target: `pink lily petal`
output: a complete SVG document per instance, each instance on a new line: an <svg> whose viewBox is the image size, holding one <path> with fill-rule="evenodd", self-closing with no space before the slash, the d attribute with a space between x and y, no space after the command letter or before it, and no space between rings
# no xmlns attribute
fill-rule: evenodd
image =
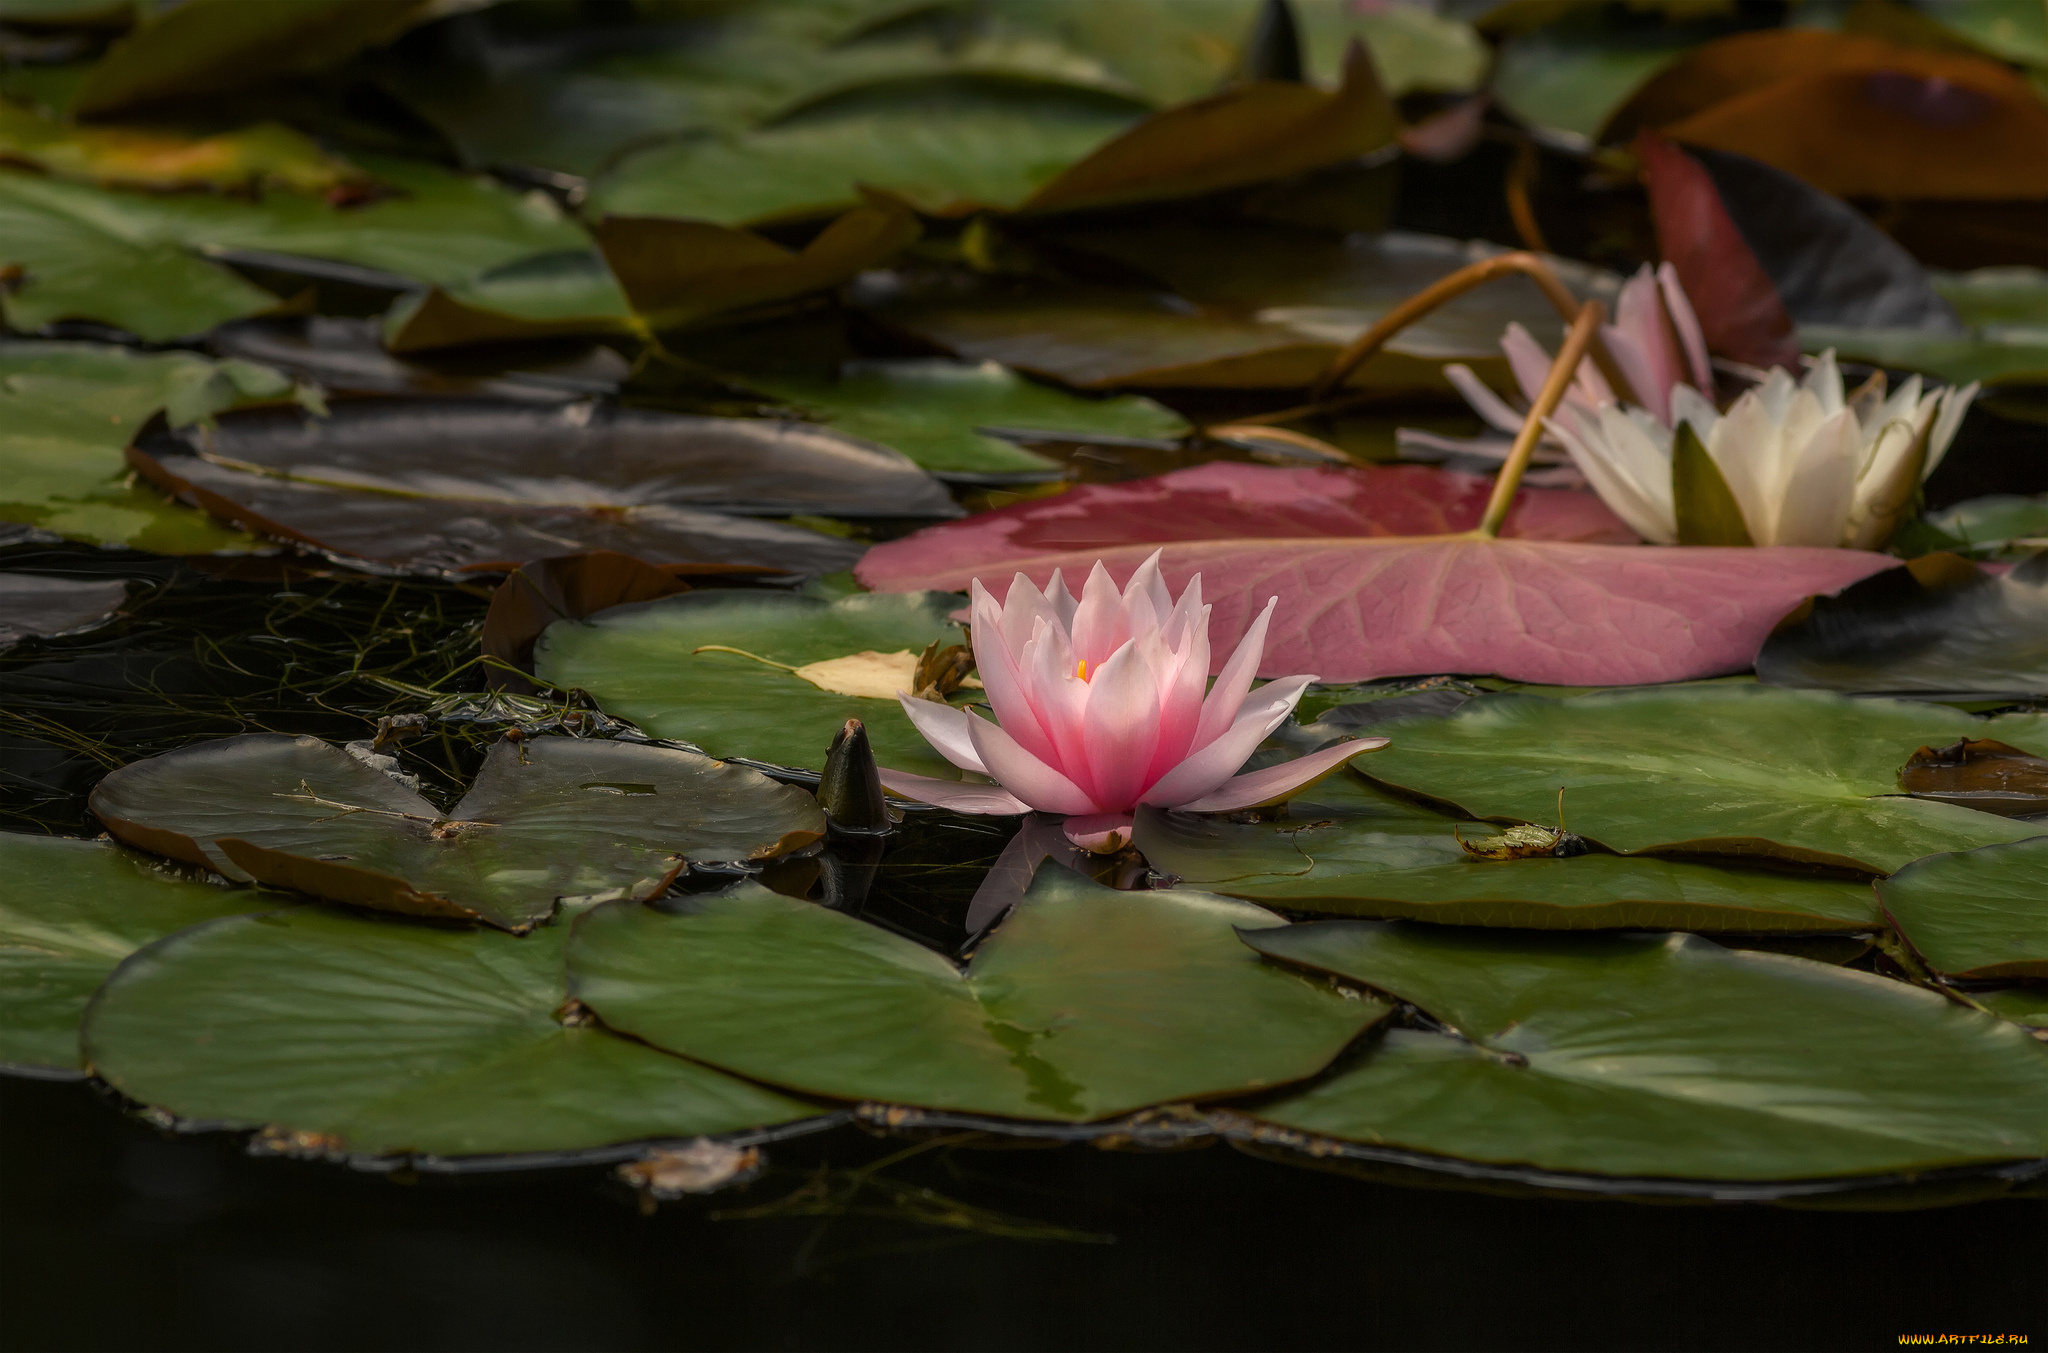
<svg viewBox="0 0 2048 1353"><path fill-rule="evenodd" d="M1070 630L1072 648L1076 662L1086 662L1092 669L1109 658L1130 636L1129 619L1121 592L1106 570L1098 563L1088 578Z"/></svg>
<svg viewBox="0 0 2048 1353"><path fill-rule="evenodd" d="M1180 806L1182 812L1228 812L1272 805L1289 799L1336 773L1358 755L1387 746L1390 740L1382 737L1344 742L1263 770L1237 775L1206 796Z"/></svg>
<svg viewBox="0 0 2048 1353"><path fill-rule="evenodd" d="M1269 599L1266 607L1253 622L1219 674L1205 701L1193 746L1198 752L1223 734L1237 718L1261 659L1270 622L1278 601L1278 596Z"/></svg>
<svg viewBox="0 0 2048 1353"><path fill-rule="evenodd" d="M1133 839L1133 816L1129 813L1101 813L1071 816L1064 820L1063 827L1066 838L1081 849L1096 854L1115 854Z"/></svg>
<svg viewBox="0 0 2048 1353"><path fill-rule="evenodd" d="M1247 701L1236 722L1214 740L1193 753L1145 792L1140 802L1163 807L1175 807L1209 795L1236 773L1267 736L1290 714L1306 688L1317 677L1308 675L1279 679L1259 689Z"/></svg>
<svg viewBox="0 0 2048 1353"><path fill-rule="evenodd" d="M966 711L931 701L917 699L899 690L898 699L914 726L941 755L961 769L983 774L989 773L972 743L969 731L969 716Z"/></svg>
<svg viewBox="0 0 2048 1353"><path fill-rule="evenodd" d="M1443 373L1469 405L1489 424L1497 430L1511 434L1518 434L1525 419L1479 379L1466 365L1452 362L1443 368Z"/></svg>
<svg viewBox="0 0 2048 1353"><path fill-rule="evenodd" d="M1087 747L1092 795L1105 810L1123 810L1135 804L1139 791L1144 788L1159 740L1162 718L1160 691L1153 660L1164 662L1169 656L1155 633L1132 639L1111 656L1090 679L1082 732Z"/></svg>
<svg viewBox="0 0 2048 1353"><path fill-rule="evenodd" d="M1540 394L1552 363L1552 356L1518 323L1510 323L1501 338L1500 345L1510 364L1511 369L1526 398L1533 404Z"/></svg>
<svg viewBox="0 0 2048 1353"><path fill-rule="evenodd" d="M1668 261L1659 265L1657 276L1666 311L1683 347L1691 377L1689 382L1697 391L1710 392L1714 387L1713 374L1701 325L1682 287L1675 267Z"/></svg>
<svg viewBox="0 0 2048 1353"><path fill-rule="evenodd" d="M974 650L978 675L997 720L1033 755L1057 767L1059 755L1031 699L1017 657L1032 635L1028 629L1023 639L1013 644L1002 629L1006 614L977 579L972 582ZM1047 624L1052 610L1041 601L1045 614L1033 618L1035 624ZM1040 596L1033 587L1026 600ZM1012 582L1012 595L1016 594L1020 582ZM986 634L995 636L984 644L982 636Z"/></svg>
<svg viewBox="0 0 2048 1353"><path fill-rule="evenodd" d="M1174 611L1173 599L1160 573L1159 562L1162 551L1156 550L1139 567L1126 585L1123 594L1131 637L1160 630Z"/></svg>
<svg viewBox="0 0 2048 1353"><path fill-rule="evenodd" d="M980 784L949 781L881 768L879 775L885 788L899 797L967 814L990 815L1014 815L1029 812L1029 807L998 785Z"/></svg>
<svg viewBox="0 0 2048 1353"><path fill-rule="evenodd" d="M975 748L993 778L1023 802L1041 811L1068 815L1101 811L1100 805L1070 779L1029 754L998 726L970 714L968 725Z"/></svg>

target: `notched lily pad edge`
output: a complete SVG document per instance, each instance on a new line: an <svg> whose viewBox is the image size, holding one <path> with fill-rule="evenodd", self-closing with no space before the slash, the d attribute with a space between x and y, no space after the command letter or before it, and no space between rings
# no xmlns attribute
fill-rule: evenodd
<svg viewBox="0 0 2048 1353"><path fill-rule="evenodd" d="M584 1149L452 1156L403 1152L378 1154L325 1148L319 1137L239 1121L186 1119L135 1100L86 1071L53 1075L39 1067L35 1079L88 1082L96 1093L150 1127L182 1135L219 1132L243 1134L247 1154L323 1162L367 1174L475 1175L619 1165L705 1140L738 1148L765 1146L853 1126L873 1135L914 1140L973 1132L1001 1138L1125 1151L1175 1151L1225 1143L1255 1157L1293 1166L1324 1169L1390 1184L1452 1188L1477 1185L1513 1195L1627 1202L1768 1204L1872 1206L1908 1210L2011 1195L2036 1184L2048 1185L2048 1157L1903 1173L1818 1179L1744 1182L1599 1175L1476 1162L1404 1148L1372 1145L1280 1127L1241 1109L1174 1102L1091 1123L1026 1120L867 1101L785 1123L718 1134L647 1138Z"/></svg>

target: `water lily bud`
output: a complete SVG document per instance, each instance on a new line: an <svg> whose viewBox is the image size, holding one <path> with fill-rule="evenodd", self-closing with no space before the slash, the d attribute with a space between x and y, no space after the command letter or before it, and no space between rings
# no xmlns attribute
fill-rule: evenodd
<svg viewBox="0 0 2048 1353"><path fill-rule="evenodd" d="M831 827L838 832L876 833L889 831L891 823L877 766L864 725L857 719L849 719L833 739L816 795L829 817Z"/></svg>

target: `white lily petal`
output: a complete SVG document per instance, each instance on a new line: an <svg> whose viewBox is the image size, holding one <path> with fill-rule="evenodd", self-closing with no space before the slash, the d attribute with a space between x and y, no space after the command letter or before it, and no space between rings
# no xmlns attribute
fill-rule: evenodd
<svg viewBox="0 0 2048 1353"><path fill-rule="evenodd" d="M1854 505L1857 461L1861 445L1860 431L1852 411L1844 406L1820 424L1796 454L1772 543L1787 546L1837 547L1843 544L1844 530Z"/></svg>
<svg viewBox="0 0 2048 1353"><path fill-rule="evenodd" d="M1463 364L1451 363L1443 368L1444 375L1473 410L1492 427L1510 434L1519 433L1525 416L1516 411Z"/></svg>

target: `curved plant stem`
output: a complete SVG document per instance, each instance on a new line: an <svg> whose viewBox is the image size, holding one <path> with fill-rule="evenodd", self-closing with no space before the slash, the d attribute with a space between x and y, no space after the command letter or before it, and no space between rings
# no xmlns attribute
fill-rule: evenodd
<svg viewBox="0 0 2048 1353"><path fill-rule="evenodd" d="M797 667L775 661L735 647L717 644L698 646L692 650L692 655L708 652L720 652L734 654L788 672L795 672Z"/></svg>
<svg viewBox="0 0 2048 1353"><path fill-rule="evenodd" d="M1530 191L1537 178L1539 169L1538 153L1534 142L1524 139L1520 144L1507 176L1504 189L1507 206L1515 228L1528 249L1541 253L1550 251L1534 212Z"/></svg>
<svg viewBox="0 0 2048 1353"><path fill-rule="evenodd" d="M1544 421L1557 409L1606 316L1603 304L1588 300L1579 312L1500 471L1476 533L1487 538L1497 538L1543 430Z"/></svg>
<svg viewBox="0 0 2048 1353"><path fill-rule="evenodd" d="M1359 366L1380 350L1395 334L1457 297L1503 275L1523 275L1534 281L1563 318L1571 320L1580 312L1577 301L1540 256L1523 250L1493 256L1454 272L1405 300L1340 352L1311 388L1311 398L1319 404L1327 400ZM1641 402L1601 342L1592 347L1593 360L1619 399Z"/></svg>

